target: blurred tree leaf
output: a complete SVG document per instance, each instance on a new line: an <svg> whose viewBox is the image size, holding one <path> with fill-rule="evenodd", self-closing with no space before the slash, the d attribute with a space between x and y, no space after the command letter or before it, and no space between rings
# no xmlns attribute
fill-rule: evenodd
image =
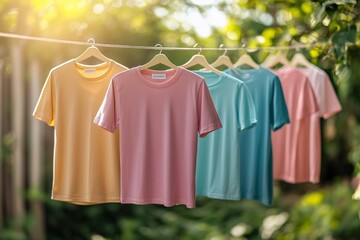
<svg viewBox="0 0 360 240"><path fill-rule="evenodd" d="M344 60L345 56L345 44L346 42L355 43L357 30L356 25L351 25L349 28L345 29L343 29L335 33L332 38L332 42L334 46L334 53L338 60L339 59L340 61Z"/></svg>

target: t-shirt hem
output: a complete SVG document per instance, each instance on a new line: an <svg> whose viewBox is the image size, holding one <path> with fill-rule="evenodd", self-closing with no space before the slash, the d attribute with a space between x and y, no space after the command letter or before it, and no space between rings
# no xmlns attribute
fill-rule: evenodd
<svg viewBox="0 0 360 240"><path fill-rule="evenodd" d="M162 205L166 207L171 207L177 205L184 205L188 208L195 208L195 203L188 203L187 201L181 200L174 202L170 202L159 199L140 199L142 200L136 199L126 198L122 198L121 201L122 204L136 204L140 205L151 204L157 204Z"/></svg>
<svg viewBox="0 0 360 240"><path fill-rule="evenodd" d="M268 206L272 205L272 202L274 201L267 199L261 199L257 197L250 195L244 195L246 196L242 196L242 199L250 200L258 202L266 206Z"/></svg>
<svg viewBox="0 0 360 240"><path fill-rule="evenodd" d="M202 138L204 137L211 132L216 130L222 128L222 123L220 122L216 122L218 123L214 123L202 128L200 131L200 137Z"/></svg>
<svg viewBox="0 0 360 240"><path fill-rule="evenodd" d="M105 203L120 203L120 197L116 197L98 198L88 198L80 197L68 196L56 195L52 195L51 198L53 200L66 202L79 205L89 205Z"/></svg>
<svg viewBox="0 0 360 240"><path fill-rule="evenodd" d="M310 177L304 178L296 179L292 177L280 176L281 177L276 177L273 179L283 181L285 182L294 184L299 183L311 183L315 184L319 183L319 179L317 178L308 178Z"/></svg>
<svg viewBox="0 0 360 240"><path fill-rule="evenodd" d="M197 196L203 196L211 198L221 199L228 200L240 200L241 198L240 196L236 195L227 195L223 194L209 193L197 193Z"/></svg>
<svg viewBox="0 0 360 240"><path fill-rule="evenodd" d="M217 194L211 193L207 193L201 194L203 193L197 193L197 196L202 196L216 199L227 200L251 200L256 201L264 205L269 206L272 204L272 201L266 200L262 200L258 198L250 196L229 195Z"/></svg>

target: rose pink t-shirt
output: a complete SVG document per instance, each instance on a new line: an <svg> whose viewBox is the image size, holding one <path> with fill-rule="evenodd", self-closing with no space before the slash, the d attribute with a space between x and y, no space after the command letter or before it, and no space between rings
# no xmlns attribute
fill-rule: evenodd
<svg viewBox="0 0 360 240"><path fill-rule="evenodd" d="M209 91L203 78L181 67L173 70L160 71L154 70L140 70L140 67L136 67L115 76L112 80L102 104L95 118L94 122L112 133L116 128L120 128L121 190L121 202L139 204L161 204L167 206L179 204L184 204L189 208L195 207L195 174L198 133L202 138L212 131L222 127L221 123L211 98Z"/></svg>
<svg viewBox="0 0 360 240"><path fill-rule="evenodd" d="M311 85L319 108L317 114L311 115L310 124L310 132L309 136L308 143L310 149L309 156L309 160L311 163L312 168L311 168L307 181L314 183L318 183L320 178L321 160L321 135L320 118L326 119L335 114L341 111L342 108L329 78L327 74L323 70L314 65L306 68L297 68L307 76Z"/></svg>
<svg viewBox="0 0 360 240"><path fill-rule="evenodd" d="M292 183L304 182L308 181L311 170L314 167L309 160L309 156L310 148L308 143L310 134L310 118L312 114L316 114L318 108L314 94L308 78L299 70L295 68L289 67L274 71L279 77L283 90L290 117L290 124L286 125L278 131L272 132L273 153L274 167L274 179L281 180Z"/></svg>

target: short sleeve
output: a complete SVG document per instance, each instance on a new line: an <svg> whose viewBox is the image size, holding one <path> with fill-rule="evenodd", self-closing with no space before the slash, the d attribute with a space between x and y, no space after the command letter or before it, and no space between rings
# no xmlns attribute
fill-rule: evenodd
<svg viewBox="0 0 360 240"><path fill-rule="evenodd" d="M33 116L38 119L46 123L50 126L55 126L55 96L52 84L53 79L52 74L53 76L53 72L51 71L48 76L45 82L43 87L39 98L33 113Z"/></svg>
<svg viewBox="0 0 360 240"><path fill-rule="evenodd" d="M256 112L255 107L252 96L251 95L246 85L245 84L241 84L239 90L237 114L238 120L238 127L240 130L244 130L252 127L257 124L255 123L257 122L256 117Z"/></svg>
<svg viewBox="0 0 360 240"><path fill-rule="evenodd" d="M197 97L197 111L198 127L198 131L200 135L200 137L205 137L207 134L220 128L222 128L222 125L219 117L216 110L209 91L207 86L206 85L204 80L203 79L198 90Z"/></svg>
<svg viewBox="0 0 360 240"><path fill-rule="evenodd" d="M319 109L321 116L325 119L329 118L330 117L338 112L340 112L342 109L341 105L337 96L330 80L327 75L324 76L324 99L322 99L321 109Z"/></svg>
<svg viewBox="0 0 360 240"><path fill-rule="evenodd" d="M286 103L283 91L279 78L276 76L274 77L273 86L272 100L271 113L271 122L273 131L275 131L279 129L285 124L290 123L290 120Z"/></svg>
<svg viewBox="0 0 360 240"><path fill-rule="evenodd" d="M119 125L119 120L117 112L119 110L116 108L119 103L117 102L118 96L118 92L115 86L115 84L114 80L112 80L109 85L106 93L102 103L95 117L94 122L96 124L108 131L113 133Z"/></svg>
<svg viewBox="0 0 360 240"><path fill-rule="evenodd" d="M297 109L296 112L296 118L299 120L303 119L309 116L313 113L318 111L318 107L315 96L313 92L312 88L307 78L306 79L305 83L304 81L304 86L299 96Z"/></svg>

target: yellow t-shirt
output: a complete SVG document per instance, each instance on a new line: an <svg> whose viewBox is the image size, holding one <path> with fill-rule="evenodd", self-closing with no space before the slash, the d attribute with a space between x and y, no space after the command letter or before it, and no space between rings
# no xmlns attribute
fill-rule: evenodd
<svg viewBox="0 0 360 240"><path fill-rule="evenodd" d="M114 75L127 69L127 68L113 61L96 65L89 66L78 63L74 60L70 60L52 69L48 76L33 114L36 118L54 127L55 135L53 173L52 199L79 204L94 204L108 202L120 202L120 182L119 131L112 134L93 123L94 118L104 97L111 79Z"/></svg>

